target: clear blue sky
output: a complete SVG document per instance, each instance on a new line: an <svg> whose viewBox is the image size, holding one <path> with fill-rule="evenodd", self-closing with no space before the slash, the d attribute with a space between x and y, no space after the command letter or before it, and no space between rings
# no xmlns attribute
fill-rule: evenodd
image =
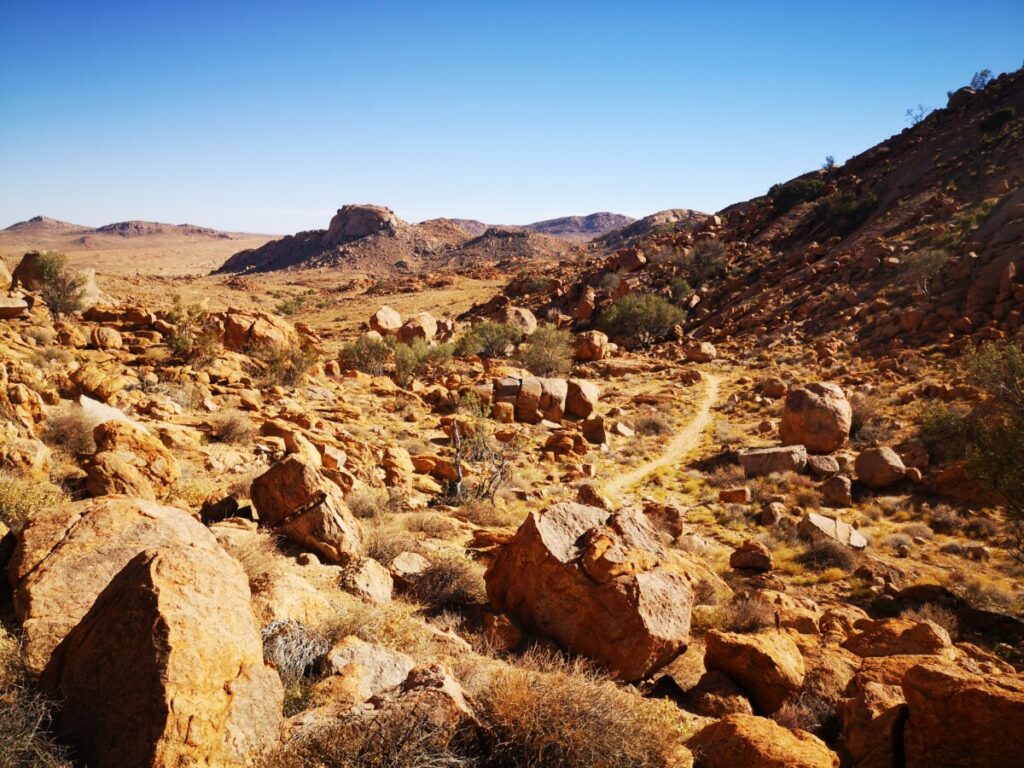
<svg viewBox="0 0 1024 768"><path fill-rule="evenodd" d="M509 224L605 209L639 216L671 206L713 210L764 192L770 184L817 167L829 153L841 161L904 128L907 107L945 105L945 91L966 83L976 69L1015 70L1024 60L1023 0L955 2L496 2L373 2L217 2L0 1L0 227L39 213L91 225L136 218L274 233L324 227L335 208L352 201L385 204L410 221L445 215Z"/></svg>

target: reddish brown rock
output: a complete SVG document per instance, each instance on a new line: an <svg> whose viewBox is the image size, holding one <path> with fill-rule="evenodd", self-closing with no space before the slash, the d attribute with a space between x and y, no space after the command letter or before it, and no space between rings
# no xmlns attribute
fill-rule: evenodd
<svg viewBox="0 0 1024 768"><path fill-rule="evenodd" d="M804 445L810 453L830 453L843 447L847 440L852 422L852 408L841 388L831 383L814 383L788 391L779 432L783 445Z"/></svg>
<svg viewBox="0 0 1024 768"><path fill-rule="evenodd" d="M112 494L135 495L149 499L165 496L180 476L180 469L175 458L158 439L139 426L127 421L117 419L99 424L92 432L97 450L85 467L87 474L86 488L92 496L99 496Z"/></svg>
<svg viewBox="0 0 1024 768"><path fill-rule="evenodd" d="M788 634L780 632L767 632L749 635L723 632L713 630L706 633L705 667L709 670L715 670L725 673L749 694L758 711L765 714L772 714L780 708L788 696L799 688L804 679L805 669L803 658L799 649Z"/></svg>
<svg viewBox="0 0 1024 768"><path fill-rule="evenodd" d="M369 324L370 329L377 332L382 336L396 333L402 325L401 316L397 311L388 306L382 306L370 317Z"/></svg>
<svg viewBox="0 0 1024 768"><path fill-rule="evenodd" d="M437 333L437 321L430 313L422 312L408 319L397 331L397 336L400 341L408 344L417 339L428 342L434 339Z"/></svg>
<svg viewBox="0 0 1024 768"><path fill-rule="evenodd" d="M767 572L772 570L774 564L771 552L765 545L760 542L752 540L747 540L731 554L729 562L731 568L741 570L751 570L761 572Z"/></svg>
<svg viewBox="0 0 1024 768"><path fill-rule="evenodd" d="M953 648L951 640L945 629L930 621L919 622L906 619L883 619L869 622L863 622L858 625L858 632L852 635L843 643L843 647L859 656L868 657L903 655L949 655Z"/></svg>
<svg viewBox="0 0 1024 768"><path fill-rule="evenodd" d="M565 407L567 415L585 419L591 415L595 409L599 400L599 388L592 382L576 379L569 379Z"/></svg>
<svg viewBox="0 0 1024 768"><path fill-rule="evenodd" d="M576 360L583 362L599 361L603 359L607 352L608 336L600 331L587 331L576 335L574 356Z"/></svg>
<svg viewBox="0 0 1024 768"><path fill-rule="evenodd" d="M706 768L839 768L839 758L819 739L808 732L784 727L766 718L742 714L732 714L705 727L688 741L687 745L694 755L696 764Z"/></svg>
<svg viewBox="0 0 1024 768"><path fill-rule="evenodd" d="M172 547L144 551L135 557L109 583L80 622L62 642L43 674L43 686L59 703L56 726L61 738L74 746L78 760L112 768L203 766L245 766L276 741L281 721L283 690L276 672L264 663L260 634L250 606L247 579L240 565L218 548Z"/></svg>
<svg viewBox="0 0 1024 768"><path fill-rule="evenodd" d="M888 447L874 447L863 450L856 458L855 467L858 479L868 487L874 489L882 489L897 483L905 477L907 470L900 457L894 450Z"/></svg>

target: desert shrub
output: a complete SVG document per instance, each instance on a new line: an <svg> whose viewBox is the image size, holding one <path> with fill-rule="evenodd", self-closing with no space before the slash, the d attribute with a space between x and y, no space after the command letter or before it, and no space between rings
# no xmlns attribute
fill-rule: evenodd
<svg viewBox="0 0 1024 768"><path fill-rule="evenodd" d="M629 768L673 765L677 746L684 737L679 713L671 702L646 700L585 669L574 669L571 664L564 663L552 671L538 672L527 669L507 669L495 674L486 688L475 696L486 733L486 752L480 764L485 767L536 768Z"/></svg>
<svg viewBox="0 0 1024 768"><path fill-rule="evenodd" d="M83 305L85 284L85 278L67 267L67 256L57 252L48 251L41 254L37 262L42 283L40 295L53 317L58 318L72 314L81 310Z"/></svg>
<svg viewBox="0 0 1024 768"><path fill-rule="evenodd" d="M486 358L498 358L505 357L509 354L509 350L522 339L522 331L514 325L486 321L473 326L457 340L455 347L455 354L462 356L476 355Z"/></svg>
<svg viewBox="0 0 1024 768"><path fill-rule="evenodd" d="M406 530L423 533L431 537L439 539L448 539L459 532L459 525L457 521L448 515L430 511L408 513L402 516L402 521Z"/></svg>
<svg viewBox="0 0 1024 768"><path fill-rule="evenodd" d="M214 478L202 472L197 472L195 467L191 465L185 465L178 479L174 481L170 490L171 495L181 500L189 507L199 507L212 495L221 493L221 487Z"/></svg>
<svg viewBox="0 0 1024 768"><path fill-rule="evenodd" d="M671 421L664 415L660 413L645 413L634 418L633 423L633 428L637 434L644 436L662 436L672 434L673 428Z"/></svg>
<svg viewBox="0 0 1024 768"><path fill-rule="evenodd" d="M456 610L464 606L484 601L482 572L465 557L446 556L434 560L424 572L418 575L412 583L410 594L413 599L436 610Z"/></svg>
<svg viewBox="0 0 1024 768"><path fill-rule="evenodd" d="M599 288L610 293L613 293L617 290L624 279L624 275L619 272L609 272L602 275L598 285Z"/></svg>
<svg viewBox="0 0 1024 768"><path fill-rule="evenodd" d="M293 387L302 382L319 361L319 352L309 344L292 345L284 344L267 344L255 347L252 351L252 356L263 362L262 379L263 385Z"/></svg>
<svg viewBox="0 0 1024 768"><path fill-rule="evenodd" d="M946 505L939 505L932 510L929 516L929 524L932 530L939 533L948 534L957 532L961 529L963 522L959 514L953 509Z"/></svg>
<svg viewBox="0 0 1024 768"><path fill-rule="evenodd" d="M394 346L394 380L402 388L408 387L414 379L429 370L442 367L450 360L454 348L452 344L448 343L432 345L421 339L416 339L409 343L399 343Z"/></svg>
<svg viewBox="0 0 1024 768"><path fill-rule="evenodd" d="M95 452L96 447L93 438L93 431L98 422L88 418L82 408L74 406L66 406L54 410L48 416L43 435L44 441L53 446L59 448L70 456Z"/></svg>
<svg viewBox="0 0 1024 768"><path fill-rule="evenodd" d="M236 445L251 441L255 433L255 428L250 418L239 410L229 410L216 416L212 420L209 436L212 441Z"/></svg>
<svg viewBox="0 0 1024 768"><path fill-rule="evenodd" d="M901 533L889 534L883 538L881 543L888 548L895 550L901 547L911 548L913 544L911 539L908 535Z"/></svg>
<svg viewBox="0 0 1024 768"><path fill-rule="evenodd" d="M995 538L999 532L999 526L997 522L988 517L974 516L969 519L963 526L963 530L966 535L975 539L987 540Z"/></svg>
<svg viewBox="0 0 1024 768"><path fill-rule="evenodd" d="M725 244L716 239L704 239L695 244L687 268L689 283L698 288L706 285L709 281L723 277L727 271L726 255L727 251Z"/></svg>
<svg viewBox="0 0 1024 768"><path fill-rule="evenodd" d="M930 540L934 537L934 533L931 527L924 523L910 523L902 527L902 533L910 537L919 538Z"/></svg>
<svg viewBox="0 0 1024 768"><path fill-rule="evenodd" d="M280 302L275 308L276 312L282 315L289 316L293 315L302 309L305 304L305 298L301 296L292 296Z"/></svg>
<svg viewBox="0 0 1024 768"><path fill-rule="evenodd" d="M231 556L241 564L248 578L251 583L268 574L276 573L282 565L282 553L278 547L277 538L272 534L262 529L253 536L246 536L239 541L229 540L225 547Z"/></svg>
<svg viewBox="0 0 1024 768"><path fill-rule="evenodd" d="M420 553L423 549L418 540L411 532L383 525L377 525L364 530L364 553L369 557L386 565L398 555L406 551Z"/></svg>
<svg viewBox="0 0 1024 768"><path fill-rule="evenodd" d="M378 517L386 504L386 497L384 493L370 488L355 490L346 497L346 503L353 515L360 519L370 519Z"/></svg>
<svg viewBox="0 0 1024 768"><path fill-rule="evenodd" d="M800 203L818 198L821 194L825 187L825 182L820 179L795 179L785 183L773 185L768 191L768 195L777 214L785 213Z"/></svg>
<svg viewBox="0 0 1024 768"><path fill-rule="evenodd" d="M166 315L166 320L172 327L171 331L165 335L165 342L175 358L199 368L210 365L217 357L222 349L220 333L207 310L198 304L186 305L180 296L175 296L171 308Z"/></svg>
<svg viewBox="0 0 1024 768"><path fill-rule="evenodd" d="M0 520L11 530L17 532L40 511L60 504L68 500L67 496L58 486L29 479L6 471L0 471Z"/></svg>
<svg viewBox="0 0 1024 768"><path fill-rule="evenodd" d="M802 730L819 735L826 724L836 716L836 707L834 702L818 693L811 691L801 691L798 695L787 700L779 710L771 718L784 727Z"/></svg>
<svg viewBox="0 0 1024 768"><path fill-rule="evenodd" d="M619 299L603 311L599 319L599 327L613 338L620 339L630 346L646 346L666 339L676 325L681 325L685 319L685 312L663 298L652 294L630 294Z"/></svg>
<svg viewBox="0 0 1024 768"><path fill-rule="evenodd" d="M876 194L869 192L858 194L851 192L837 192L821 200L815 210L816 218L830 231L842 236L848 235L867 220L879 202Z"/></svg>
<svg viewBox="0 0 1024 768"><path fill-rule="evenodd" d="M291 621L273 621L262 630L264 659L275 666L285 690L284 716L291 716L306 709L312 688L308 675L313 671L330 648L327 638L297 622Z"/></svg>
<svg viewBox="0 0 1024 768"><path fill-rule="evenodd" d="M850 573L856 568L858 561L857 554L850 548L840 543L824 537L817 537L806 544L804 550L796 556L795 561L801 565L813 571L822 572L832 568L837 568L846 573Z"/></svg>
<svg viewBox="0 0 1024 768"><path fill-rule="evenodd" d="M344 346L339 355L339 361L344 368L355 370L374 376L381 376L385 373L391 354L391 347L384 339L369 335L362 335L355 341Z"/></svg>
<svg viewBox="0 0 1024 768"><path fill-rule="evenodd" d="M518 513L512 510L501 508L486 500L470 500L460 507L460 517L475 525L483 527L508 527L516 525L522 517L522 513Z"/></svg>
<svg viewBox="0 0 1024 768"><path fill-rule="evenodd" d="M922 249L908 254L903 260L903 276L908 284L928 294L932 279L940 272L947 262L949 257L945 250L938 249Z"/></svg>
<svg viewBox="0 0 1024 768"><path fill-rule="evenodd" d="M930 621L944 628L954 640L959 632L959 620L957 615L954 611L934 603L924 603L916 607L905 609L900 614L901 618L919 622Z"/></svg>
<svg viewBox="0 0 1024 768"><path fill-rule="evenodd" d="M552 325L540 325L519 349L517 357L521 365L537 376L550 377L565 375L571 370L573 351L573 335L569 330L556 327Z"/></svg>
<svg viewBox="0 0 1024 768"><path fill-rule="evenodd" d="M680 277L672 280L669 286L669 293L672 303L678 306L682 307L686 301L693 293L693 289L687 280Z"/></svg>
<svg viewBox="0 0 1024 768"><path fill-rule="evenodd" d="M939 408L926 412L922 429L926 442L940 449L949 458L962 459L969 475L996 495L1006 510L1010 548L1018 559L1024 559L1024 464L1019 460L1024 453L1024 346L1019 341L1002 345L989 343L969 352L964 361L969 380L987 395L985 403L968 414Z"/></svg>
<svg viewBox="0 0 1024 768"><path fill-rule="evenodd" d="M1016 117L1016 113L1014 107L1006 107L995 111L982 120L980 124L980 129L985 133L993 133L999 131L1005 125Z"/></svg>
<svg viewBox="0 0 1024 768"><path fill-rule="evenodd" d="M751 633L774 626L775 618L775 610L764 600L737 598L727 603L703 610L695 615L696 631L715 629L726 632Z"/></svg>
<svg viewBox="0 0 1024 768"><path fill-rule="evenodd" d="M65 750L57 745L50 733L52 723L50 702L34 690L31 678L21 659L19 645L15 639L0 627L0 764L5 768L71 768L71 763L65 758Z"/></svg>
<svg viewBox="0 0 1024 768"><path fill-rule="evenodd" d="M969 84L971 88L977 91L984 90L989 84L993 78L991 70L986 68L974 73Z"/></svg>

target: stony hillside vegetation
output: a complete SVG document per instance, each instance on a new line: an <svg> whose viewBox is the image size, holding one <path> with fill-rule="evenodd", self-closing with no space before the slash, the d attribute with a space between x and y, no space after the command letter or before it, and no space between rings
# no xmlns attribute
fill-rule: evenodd
<svg viewBox="0 0 1024 768"><path fill-rule="evenodd" d="M156 275L131 281L92 271L58 252L32 252L0 264L0 639L0 764L11 766L333 768L525 767L896 768L1015 766L1024 747L1024 348L1020 335L1024 73L951 94L949 107L847 163L779 184L767 195L710 215L679 209L653 215L583 246L515 228L469 231L453 219L408 225L384 207L343 207L326 230L304 233L232 256L222 274L188 281ZM390 276L306 295L326 265L386 266ZM500 293L462 293L476 264L506 280Z"/></svg>

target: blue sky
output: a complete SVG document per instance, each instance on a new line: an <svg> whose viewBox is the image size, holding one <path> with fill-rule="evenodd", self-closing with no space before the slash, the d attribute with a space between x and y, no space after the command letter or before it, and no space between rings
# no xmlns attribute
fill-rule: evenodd
<svg viewBox="0 0 1024 768"><path fill-rule="evenodd" d="M946 90L965 84L977 69L1014 70L1024 63L1024 2L578 2L302 2L61 2L0 0L0 227L39 213L93 226L123 219L149 219L273 233L324 227L335 208L350 202L387 204L408 221L446 215L509 224L606 209L638 216L673 206L712 210L762 193L773 183L815 168L830 154L842 161L905 127L904 111L913 105L943 106Z"/></svg>

